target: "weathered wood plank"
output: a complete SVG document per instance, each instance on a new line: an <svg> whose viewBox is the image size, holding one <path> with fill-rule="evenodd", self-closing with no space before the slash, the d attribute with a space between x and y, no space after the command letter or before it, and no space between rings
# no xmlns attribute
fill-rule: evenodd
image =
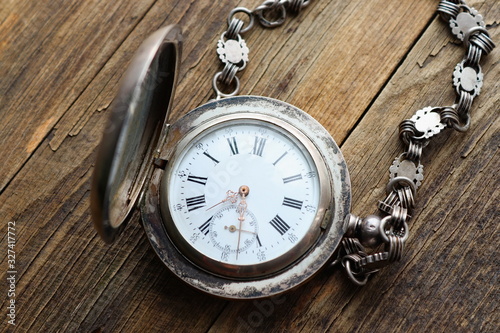
<svg viewBox="0 0 500 333"><path fill-rule="evenodd" d="M8 18L0 27L0 37L2 35L0 71L5 74L0 84L2 112L2 122L0 129L2 146L6 148L3 155L4 162L0 170L0 191L2 190L67 111L110 58L152 5L154 0L136 2L130 1L117 2L87 1L54 1L20 2L16 6L12 5Z"/></svg>
<svg viewBox="0 0 500 333"><path fill-rule="evenodd" d="M131 223L117 243L106 247L92 229L88 207L89 185L97 145L107 116L105 111L117 89L118 82L131 56L144 37L164 24L181 23L185 38L180 81L172 115L174 119L212 97L211 78L220 68L213 46L226 26L225 17L237 4L233 1L153 1L143 2L9 2L0 12L0 70L8 74L0 81L1 135L3 163L0 174L0 221L17 221L17 331L44 332L187 331L191 332L264 331L422 331L493 332L500 326L498 312L498 206L499 124L497 120L500 90L497 48L484 62L485 87L473 106L473 127L466 134L449 133L434 140L424 154L425 175L404 259L379 273L363 288L353 287L337 269L325 269L309 283L285 295L273 299L250 302L227 302L193 291L167 271L153 253L138 223ZM303 13L276 30L255 29L246 37L251 51L251 62L242 75L242 92L279 98L303 108L325 125L342 147L350 168L353 186L353 212L361 215L374 212L376 202L382 198L391 162L402 151L397 139L397 124L423 106L450 104L455 99L450 79L454 65L462 58L463 48L453 44L445 24L433 19L436 1L331 1L314 1ZM500 6L492 1L473 3L489 21L491 35L498 42ZM1 300L1 331L14 329L5 323L6 298ZM7 256L0 251L0 267L6 267ZM240 4L255 8L255 0L245 0ZM1 232L2 244L6 244L6 234Z"/></svg>

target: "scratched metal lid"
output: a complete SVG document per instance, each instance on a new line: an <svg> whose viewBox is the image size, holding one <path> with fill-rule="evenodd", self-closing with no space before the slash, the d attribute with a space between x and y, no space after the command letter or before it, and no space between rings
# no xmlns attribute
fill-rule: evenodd
<svg viewBox="0 0 500 333"><path fill-rule="evenodd" d="M118 94L109 108L109 119L98 152L91 190L91 208L94 225L100 235L106 243L111 243L121 231L133 212L152 166L153 154L169 111L174 92L182 40L180 27L176 26L167 26L157 31L146 39L135 54L122 80Z"/></svg>

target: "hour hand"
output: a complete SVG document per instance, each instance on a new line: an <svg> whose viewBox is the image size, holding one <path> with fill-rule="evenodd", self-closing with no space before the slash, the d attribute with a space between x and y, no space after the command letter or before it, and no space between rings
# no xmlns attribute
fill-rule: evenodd
<svg viewBox="0 0 500 333"><path fill-rule="evenodd" d="M206 210L210 210L210 209L215 207L225 202L229 201L234 204L235 203L236 203L238 196L238 194L240 193L229 190L226 193L226 198L212 206L206 209Z"/></svg>

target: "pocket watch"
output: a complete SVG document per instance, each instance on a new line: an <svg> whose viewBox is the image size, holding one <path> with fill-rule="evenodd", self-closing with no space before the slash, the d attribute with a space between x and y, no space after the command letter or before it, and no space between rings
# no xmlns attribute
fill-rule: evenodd
<svg viewBox="0 0 500 333"><path fill-rule="evenodd" d="M98 153L91 195L92 212L96 229L106 242L112 242L129 219L135 207L140 206L143 227L152 246L162 261L171 271L189 284L208 293L227 298L254 298L274 295L295 287L308 279L329 261L340 242L343 234L343 221L350 207L350 184L346 164L340 150L329 134L317 121L300 109L278 100L256 96L238 96L212 101L191 111L173 124L168 124L168 112L174 89L181 44L180 27L168 26L156 32L145 41L133 59L111 108L111 116Z"/></svg>
<svg viewBox="0 0 500 333"><path fill-rule="evenodd" d="M299 286L332 261L344 265L349 277L357 284L365 284L369 275L388 263L399 259L408 233L407 221L416 189L423 177L423 168L418 161L426 141L446 126L463 129L460 104L442 108L426 108L399 127L403 141L408 143L408 150L396 159L392 167L387 199L379 203L379 210L388 216L382 218L371 216L361 219L349 213L351 199L349 174L342 153L327 130L305 112L285 102L262 96L234 96L240 90L236 73L245 67L248 60L248 48L240 35L252 27L256 17L262 25L271 27L283 23L287 9L298 11L308 3L303 1L267 2L253 11L238 7L229 14L227 30L217 44L217 54L226 67L214 76L213 83L217 98L189 112L173 123L169 123L169 112L176 83L182 40L179 26L168 26L157 31L147 38L136 53L123 79L119 91L110 108L110 117L97 155L91 192L91 210L95 228L106 243L114 242L136 208L140 209L143 228L156 254L175 275L199 290L228 299L246 299L272 296ZM267 8L282 14L276 21L268 21ZM385 249L369 255L364 247L376 248L382 244ZM234 15L248 14L250 22L246 25ZM447 1L443 14L457 16L450 6ZM233 93L223 93L219 85L233 86ZM469 77L458 77L458 90L462 89L459 83L471 81ZM486 30L472 27L473 31L484 34ZM471 66L466 66L460 73L472 71Z"/></svg>

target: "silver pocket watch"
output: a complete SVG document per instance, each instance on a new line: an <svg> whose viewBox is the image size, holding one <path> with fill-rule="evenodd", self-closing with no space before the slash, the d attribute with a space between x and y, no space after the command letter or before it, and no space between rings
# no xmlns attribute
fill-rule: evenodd
<svg viewBox="0 0 500 333"><path fill-rule="evenodd" d="M181 32L177 26L168 26L152 34L138 50L122 82L120 90L111 107L111 115L98 153L91 194L91 202L94 224L101 237L108 243L114 241L136 207L140 208L144 230L157 255L172 272L189 284L205 292L227 298L255 298L275 295L297 286L310 278L330 261L343 236L343 221L350 208L350 183L346 164L340 150L328 132L307 113L282 101L260 96L238 96L212 101L191 111L173 124L168 123L168 114L174 90L181 45Z"/></svg>

